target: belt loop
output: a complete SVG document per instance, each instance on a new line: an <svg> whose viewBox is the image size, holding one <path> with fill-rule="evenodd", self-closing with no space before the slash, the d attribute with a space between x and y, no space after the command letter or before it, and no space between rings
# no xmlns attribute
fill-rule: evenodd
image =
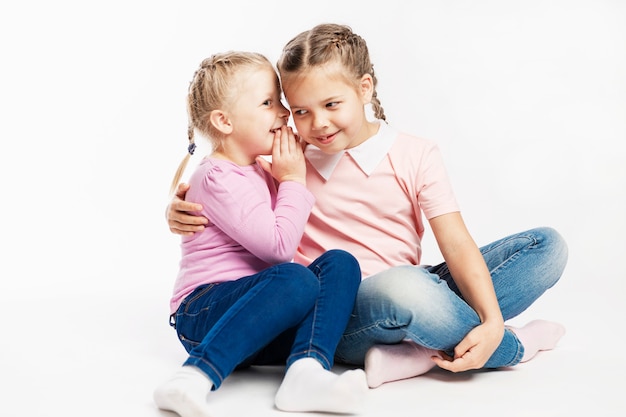
<svg viewBox="0 0 626 417"><path fill-rule="evenodd" d="M175 313L173 314L171 314L169 318L169 322L170 326L176 329L176 324Z"/></svg>

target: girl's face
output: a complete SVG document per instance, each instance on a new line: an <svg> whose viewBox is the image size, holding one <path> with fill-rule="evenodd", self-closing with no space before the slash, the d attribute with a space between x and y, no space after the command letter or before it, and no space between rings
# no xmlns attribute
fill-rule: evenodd
<svg viewBox="0 0 626 417"><path fill-rule="evenodd" d="M373 89L372 77L368 74L363 76L359 86L349 83L343 74L341 65L327 64L323 66L316 67L301 75L283 77L283 88L286 99L290 106L298 135L307 142L320 148L323 152L331 154L357 146L372 135L372 124L367 121L364 106L371 101Z"/></svg>
<svg viewBox="0 0 626 417"><path fill-rule="evenodd" d="M224 147L225 151L232 160L241 165L252 164L256 156L271 154L275 130L287 124L289 112L281 102L281 94L276 73L272 68L258 70L246 71L236 78L238 95L229 108L228 115L232 130L228 136Z"/></svg>

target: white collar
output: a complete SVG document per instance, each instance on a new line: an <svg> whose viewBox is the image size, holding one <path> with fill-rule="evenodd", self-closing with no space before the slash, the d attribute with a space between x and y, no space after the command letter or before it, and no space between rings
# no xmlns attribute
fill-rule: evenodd
<svg viewBox="0 0 626 417"><path fill-rule="evenodd" d="M311 164L325 180L328 180L344 154L348 153L353 159L364 173L369 176L386 156L395 141L398 133L384 122L380 122L378 132L374 135L356 147L347 150L343 150L334 154L327 154L323 152L317 147L313 145L308 145L305 150L305 156Z"/></svg>

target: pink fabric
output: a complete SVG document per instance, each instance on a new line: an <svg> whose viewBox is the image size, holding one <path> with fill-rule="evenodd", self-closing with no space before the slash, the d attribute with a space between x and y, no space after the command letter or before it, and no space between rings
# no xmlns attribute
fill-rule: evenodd
<svg viewBox="0 0 626 417"><path fill-rule="evenodd" d="M354 149L344 153L327 180L308 161L307 166L307 187L317 198L295 258L298 263L307 264L327 250L335 248L345 249L359 260L364 278L394 266L410 264L419 265L421 256L421 240L424 230L422 214L428 219L459 210L438 146L434 142L398 132L382 124L379 133ZM377 152L385 141L392 141L386 157L367 153ZM369 176L360 168L377 159L380 160ZM316 154L314 158L324 158L323 154ZM329 161L338 157L330 155Z"/></svg>
<svg viewBox="0 0 626 417"><path fill-rule="evenodd" d="M204 231L182 239L181 247L182 255L179 272L170 303L171 313L175 312L181 301L199 285L233 280L256 273L274 264L292 261L315 198L302 184L286 181L277 186L272 177L256 164L242 167L224 160L205 158L191 176L186 199L202 204L203 210L199 213L212 221Z"/></svg>

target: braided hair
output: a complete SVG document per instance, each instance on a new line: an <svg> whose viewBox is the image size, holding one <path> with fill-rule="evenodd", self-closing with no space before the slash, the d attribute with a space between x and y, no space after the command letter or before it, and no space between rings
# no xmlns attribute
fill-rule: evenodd
<svg viewBox="0 0 626 417"><path fill-rule="evenodd" d="M386 121L386 117L376 91L377 81L365 39L353 32L349 26L334 24L320 24L309 30L301 33L288 42L284 48L277 64L278 70L283 81L292 76L297 75L312 68L332 62L339 62L345 70L349 80L353 81L356 87L363 74L368 74L372 77L374 89L371 103L375 118Z"/></svg>
<svg viewBox="0 0 626 417"><path fill-rule="evenodd" d="M237 85L235 78L241 71L262 68L269 68L274 70L270 61L262 54L252 52L230 51L215 54L203 60L195 72L189 85L187 97L187 107L189 122L187 133L188 143L187 154L179 166L173 179L170 189L170 195L174 192L191 156L196 149L195 138L196 130L212 142L213 148L218 148L223 135L210 123L210 115L212 111L226 107L235 99Z"/></svg>

